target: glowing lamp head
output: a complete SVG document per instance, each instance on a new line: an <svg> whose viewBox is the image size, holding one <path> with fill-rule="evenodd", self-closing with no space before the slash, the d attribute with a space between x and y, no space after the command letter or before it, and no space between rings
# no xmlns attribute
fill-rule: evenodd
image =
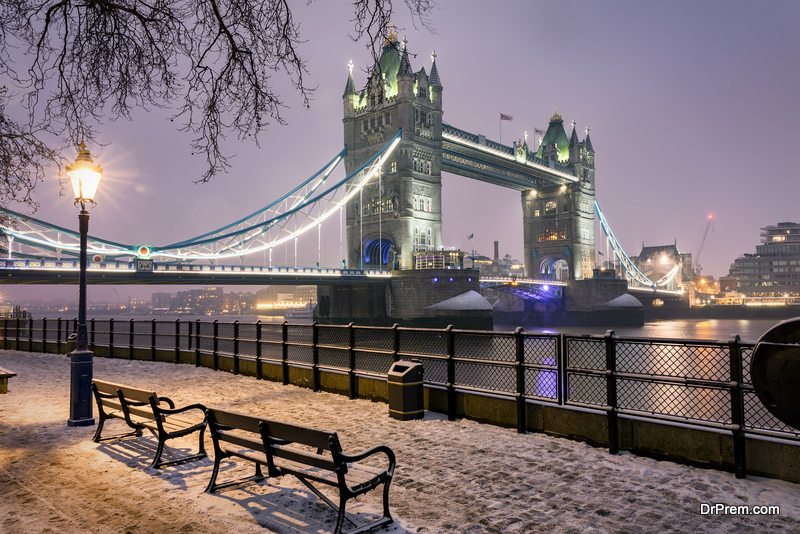
<svg viewBox="0 0 800 534"><path fill-rule="evenodd" d="M94 199L103 171L99 165L94 165L90 152L86 148L85 144L82 140L80 147L81 149L74 163L66 166L66 173L70 178L74 191L76 203L80 202L82 205L86 202L94 203Z"/></svg>

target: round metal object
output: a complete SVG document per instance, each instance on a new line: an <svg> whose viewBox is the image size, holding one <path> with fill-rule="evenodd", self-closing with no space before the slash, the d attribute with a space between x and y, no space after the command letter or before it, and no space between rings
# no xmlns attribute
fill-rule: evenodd
<svg viewBox="0 0 800 534"><path fill-rule="evenodd" d="M771 414L787 425L800 429L800 316L777 324L760 338L754 350L751 365L751 377L753 386L759 399Z"/></svg>

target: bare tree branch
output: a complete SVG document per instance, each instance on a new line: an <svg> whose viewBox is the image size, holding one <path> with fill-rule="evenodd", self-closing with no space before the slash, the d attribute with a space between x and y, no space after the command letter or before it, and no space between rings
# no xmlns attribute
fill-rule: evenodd
<svg viewBox="0 0 800 534"><path fill-rule="evenodd" d="M258 136L270 123L285 124L282 112L286 106L271 85L271 77L277 73L287 76L308 107L315 88L307 86L307 64L297 51L302 39L287 0L1 0L0 5L0 74L22 94L28 124L17 123L4 115L7 92L0 94L0 155L7 182L0 189L0 204L19 197L35 206L30 194L47 161L61 164L56 151L48 151L40 135L59 136L73 146L82 140L95 141L95 132L105 119L131 118L133 109L170 108L181 122L180 129L193 134L192 152L206 155L206 171L198 181L205 182L231 165L221 146L228 134L258 143ZM392 15L393 0L355 0L352 39L363 41L377 59ZM427 19L435 0L404 0L415 24L434 31ZM20 52L25 52L24 67L14 68Z"/></svg>

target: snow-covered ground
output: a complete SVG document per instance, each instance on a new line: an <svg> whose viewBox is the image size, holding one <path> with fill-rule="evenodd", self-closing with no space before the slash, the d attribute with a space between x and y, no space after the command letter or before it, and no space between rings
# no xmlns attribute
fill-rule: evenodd
<svg viewBox="0 0 800 534"><path fill-rule="evenodd" d="M570 532L800 532L800 485L756 477L738 480L731 473L699 469L622 453L616 456L582 443L535 434L519 435L514 431L464 420L452 422L429 412L424 420L402 422L389 418L387 405L361 400L184 365L94 358L94 377L157 391L181 404L196 403L337 431L346 452L356 453L378 444L390 445L397 455L398 466L389 496L395 523L386 533ZM0 350L0 366L18 373L9 383L9 394L0 395L0 533L153 532L217 533L222 532L328 533L333 529L334 514L299 482L289 477L214 495L204 494L213 463L210 459L156 471L148 467L156 444L152 436L97 444L90 441L96 427L67 428L70 363L66 356ZM781 507L778 515L701 515L701 503ZM367 517L380 509L380 491L353 502L355 516ZM225 462L221 479L252 471L251 465L236 466ZM186 450L197 445L194 436L174 446ZM120 422L113 421L107 430L124 430Z"/></svg>

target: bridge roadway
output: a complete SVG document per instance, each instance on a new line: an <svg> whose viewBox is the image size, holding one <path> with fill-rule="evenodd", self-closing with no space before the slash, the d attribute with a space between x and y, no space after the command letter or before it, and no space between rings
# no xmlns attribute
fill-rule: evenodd
<svg viewBox="0 0 800 534"><path fill-rule="evenodd" d="M87 271L87 283L95 285L213 285L219 284L238 285L321 285L359 283L387 283L391 278L390 271L301 267L207 265L160 263L149 260L137 260L132 262L90 262ZM0 259L0 284L39 284L43 285L78 284L79 275L78 262L74 260L38 259ZM492 287L507 286L511 293L524 297L539 299L562 299L566 282L505 277L481 277L481 287ZM637 295L672 299L680 297L681 292L629 287L629 291Z"/></svg>

